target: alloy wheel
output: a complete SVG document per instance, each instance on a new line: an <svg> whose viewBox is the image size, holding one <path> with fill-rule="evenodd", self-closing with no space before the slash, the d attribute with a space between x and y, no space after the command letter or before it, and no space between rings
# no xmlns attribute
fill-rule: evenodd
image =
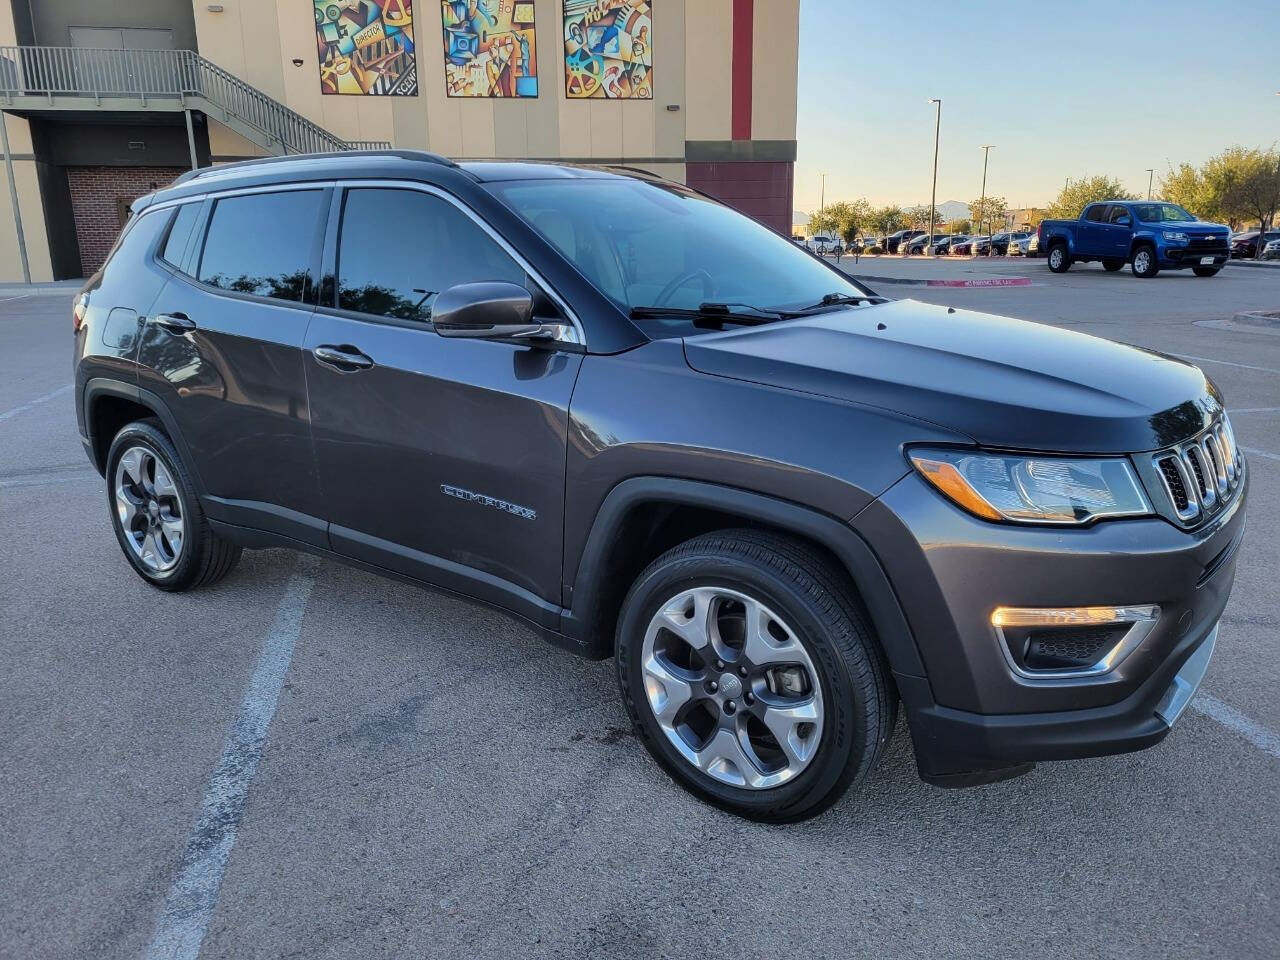
<svg viewBox="0 0 1280 960"><path fill-rule="evenodd" d="M1134 264L1135 269L1139 274L1144 274L1150 269L1151 263L1151 256L1148 250L1144 248L1135 255Z"/></svg>
<svg viewBox="0 0 1280 960"><path fill-rule="evenodd" d="M114 481L117 520L134 555L148 571L159 574L168 572L178 563L185 539L185 524L180 496L169 470L150 448L134 444L123 453L117 462Z"/></svg>
<svg viewBox="0 0 1280 960"><path fill-rule="evenodd" d="M704 586L685 590L663 603L648 625L640 654L647 701L663 733L685 760L712 778L733 786L759 790L778 786L800 775L816 754L822 737L824 713L821 687L813 661L791 626L759 600L730 589Z"/></svg>

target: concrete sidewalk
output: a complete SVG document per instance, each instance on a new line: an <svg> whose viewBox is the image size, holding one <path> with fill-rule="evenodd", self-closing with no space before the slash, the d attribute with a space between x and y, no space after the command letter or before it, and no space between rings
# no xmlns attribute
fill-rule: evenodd
<svg viewBox="0 0 1280 960"><path fill-rule="evenodd" d="M1032 258L981 257L933 258L884 255L859 257L857 264L852 257L843 257L838 264L839 268L857 278L873 283L925 286L966 286L989 287L1030 285L1037 271L1047 271L1043 261ZM827 257L828 262L835 263L834 259Z"/></svg>

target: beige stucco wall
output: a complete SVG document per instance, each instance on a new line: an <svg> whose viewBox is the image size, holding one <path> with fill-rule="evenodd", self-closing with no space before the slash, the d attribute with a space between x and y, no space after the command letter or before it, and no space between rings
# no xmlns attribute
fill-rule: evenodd
<svg viewBox="0 0 1280 960"><path fill-rule="evenodd" d="M37 283L53 279L43 207L38 182L29 125L24 119L4 114L18 196L18 205L25 235L31 279ZM16 230L16 222L6 170L0 170L0 230L0 282L22 282L23 277ZM10 4L0 4L0 46L17 43Z"/></svg>
<svg viewBox="0 0 1280 960"><path fill-rule="evenodd" d="M391 140L396 146L429 149L456 158L520 158L607 159L666 164L683 160L685 140L728 140L729 136L733 0L654 0L654 99L643 101L572 100L565 95L561 0L535 0L539 97L518 100L449 98L445 92L441 14L439 0L416 0L413 6L419 89L417 97L325 96L320 93L313 21L304 0L274 0L274 16L264 15L261 0L222 0L223 13L210 13L204 3L194 5L200 53L344 139ZM753 136L762 139L794 139L799 0L756 0L754 32ZM241 139L211 123L211 146L215 156L246 156L260 153Z"/></svg>

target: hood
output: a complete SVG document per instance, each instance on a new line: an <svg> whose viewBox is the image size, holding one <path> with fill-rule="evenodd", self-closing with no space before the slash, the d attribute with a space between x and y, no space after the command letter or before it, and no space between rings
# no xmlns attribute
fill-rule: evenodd
<svg viewBox="0 0 1280 960"><path fill-rule="evenodd" d="M1222 407L1218 391L1199 369L1175 358L1044 325L906 300L686 338L687 363L700 372L846 400L903 414L962 433L982 445L1015 449L1086 453L1132 453L1167 447L1201 430Z"/></svg>

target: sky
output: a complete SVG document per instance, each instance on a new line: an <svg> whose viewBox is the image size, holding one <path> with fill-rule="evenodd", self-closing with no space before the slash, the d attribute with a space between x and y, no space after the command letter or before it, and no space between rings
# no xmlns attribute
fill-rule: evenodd
<svg viewBox="0 0 1280 960"><path fill-rule="evenodd" d="M913 205L929 201L934 128L933 96L942 98L937 200L971 201L981 194L983 144L991 144L986 190L1017 208L1042 205L1054 198L1067 179L1099 174L1116 177L1132 192L1145 196L1149 168L1155 168L1155 180L1182 161L1198 163L1233 144L1268 147L1280 140L1280 0L1139 3L1128 0L1072 0L1068 3L922 0L801 0L796 210L808 213L820 206L820 173L826 173L826 202L864 197L875 204Z"/></svg>

